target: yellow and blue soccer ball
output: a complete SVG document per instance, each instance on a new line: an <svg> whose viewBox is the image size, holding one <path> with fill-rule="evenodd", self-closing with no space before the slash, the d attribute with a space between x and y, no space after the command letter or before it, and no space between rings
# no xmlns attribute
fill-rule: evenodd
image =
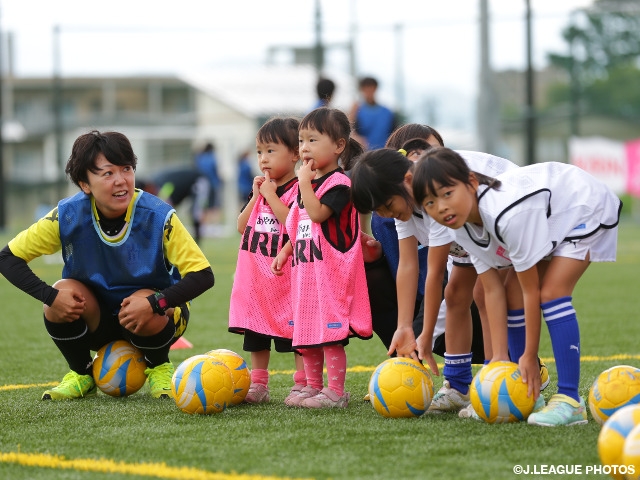
<svg viewBox="0 0 640 480"><path fill-rule="evenodd" d="M234 351L226 349L216 349L205 353L221 361L230 369L233 382L233 386L234 390L231 405L238 405L244 401L249 389L251 381L250 371L243 357Z"/></svg>
<svg viewBox="0 0 640 480"><path fill-rule="evenodd" d="M233 382L230 370L224 363L209 355L196 355L183 361L176 369L172 378L172 394L178 408L188 414L210 414L222 412L230 405L233 397Z"/></svg>
<svg viewBox="0 0 640 480"><path fill-rule="evenodd" d="M380 415L391 418L412 417L418 417L427 411L433 398L433 382L429 371L419 362L410 358L389 358L376 367L370 379L368 389L372 406Z"/></svg>
<svg viewBox="0 0 640 480"><path fill-rule="evenodd" d="M622 457L625 441L630 432L638 425L640 425L640 404L628 405L617 410L606 420L602 427L598 436L597 445L598 453L602 464L611 466L623 464ZM623 479L624 475L616 473L609 473L614 478L619 479Z"/></svg>
<svg viewBox="0 0 640 480"><path fill-rule="evenodd" d="M470 387L470 400L473 407L478 416L487 423L513 423L526 420L533 410L535 403L534 395L527 397L528 388L527 384L523 383L521 373L517 364L509 361L496 361L485 365L474 377Z"/></svg>
<svg viewBox="0 0 640 480"><path fill-rule="evenodd" d="M596 378L591 387L588 398L589 409L594 419L601 425L617 410L627 405L640 403L640 369L627 365L619 365L610 368L604 371Z"/></svg>
<svg viewBox="0 0 640 480"><path fill-rule="evenodd" d="M624 476L627 480L636 480L640 479L640 425L636 425L629 433L626 438L624 444L619 469L625 469Z"/></svg>
<svg viewBox="0 0 640 480"><path fill-rule="evenodd" d="M137 348L125 340L118 340L102 346L96 354L93 361L92 371L95 382L99 389L110 396L119 397L131 395L141 389L147 378L145 374L146 364L143 353Z"/></svg>

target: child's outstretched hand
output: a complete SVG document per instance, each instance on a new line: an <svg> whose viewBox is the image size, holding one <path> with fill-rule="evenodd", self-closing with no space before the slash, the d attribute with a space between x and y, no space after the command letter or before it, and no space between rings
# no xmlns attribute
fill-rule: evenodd
<svg viewBox="0 0 640 480"><path fill-rule="evenodd" d="M406 327L398 327L394 334L387 354L390 355L395 351L398 357L410 357L419 360L417 352L417 345L412 326Z"/></svg>
<svg viewBox="0 0 640 480"><path fill-rule="evenodd" d="M533 395L533 399L537 399L540 393L541 380L540 375L540 368L537 355L532 356L526 355L522 355L519 360L518 364L522 377L523 382L528 385L528 396Z"/></svg>
<svg viewBox="0 0 640 480"><path fill-rule="evenodd" d="M418 354L420 361L425 361L434 375L439 376L439 370L436 362L433 356L432 351L432 340L420 335L416 341Z"/></svg>

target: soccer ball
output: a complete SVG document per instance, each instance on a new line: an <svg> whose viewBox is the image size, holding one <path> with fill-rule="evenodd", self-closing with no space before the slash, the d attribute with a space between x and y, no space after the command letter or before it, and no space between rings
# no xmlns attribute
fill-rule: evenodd
<svg viewBox="0 0 640 480"><path fill-rule="evenodd" d="M209 414L223 412L230 403L233 397L233 382L229 368L222 362L209 355L196 355L183 361L176 369L172 378L172 394L178 408L188 414Z"/></svg>
<svg viewBox="0 0 640 480"><path fill-rule="evenodd" d="M394 418L407 417L419 417L429 408L433 395L433 382L429 372L419 361L409 358L398 358L389 358L377 366L370 379L368 389L372 406L381 416Z"/></svg>
<svg viewBox="0 0 640 480"><path fill-rule="evenodd" d="M94 358L92 368L93 377L99 389L110 396L121 397L130 395L138 391L144 384L146 380L145 370L147 368L143 353L137 348L125 340L117 340L100 347Z"/></svg>
<svg viewBox="0 0 640 480"><path fill-rule="evenodd" d="M474 377L470 387L470 401L477 415L487 423L512 423L526 420L533 410L535 403L534 395L527 397L528 385L523 383L518 364L507 361L496 361L485 365Z"/></svg>
<svg viewBox="0 0 640 480"><path fill-rule="evenodd" d="M248 392L251 381L250 372L245 361L242 356L228 349L216 349L205 353L221 361L230 369L233 382L234 392L231 405L237 405L243 402Z"/></svg>
<svg viewBox="0 0 640 480"><path fill-rule="evenodd" d="M618 409L626 405L640 403L640 369L626 365L619 365L610 368L604 371L599 375L591 386L588 398L589 409L594 419L601 425Z"/></svg>
<svg viewBox="0 0 640 480"><path fill-rule="evenodd" d="M605 422L600 431L597 442L598 454L603 465L622 465L622 454L626 438L636 425L640 425L640 404L633 404L621 408L614 412ZM610 473L613 478L620 479L625 477L622 475Z"/></svg>
<svg viewBox="0 0 640 480"><path fill-rule="evenodd" d="M620 469L624 468L626 471L625 479L633 479L635 480L640 478L640 425L636 425L629 433L624 443L621 459L619 467Z"/></svg>

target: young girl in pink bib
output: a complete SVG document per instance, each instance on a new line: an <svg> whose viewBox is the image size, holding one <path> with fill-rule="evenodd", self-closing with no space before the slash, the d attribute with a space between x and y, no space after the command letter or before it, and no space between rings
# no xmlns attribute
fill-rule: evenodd
<svg viewBox="0 0 640 480"><path fill-rule="evenodd" d="M298 147L298 119L275 117L267 121L259 130L256 136L256 148L259 167L264 175L254 177L252 193L246 205L238 217L237 226L241 237L230 303L229 320L229 331L245 335L243 349L251 353L251 383L245 401L253 404L269 402L270 398L268 385L269 377L268 367L272 340L277 352L290 352L293 332L290 268L287 264L278 276L273 274L270 267L274 257L288 240L285 224L288 212L297 195L295 168L299 160ZM296 395L307 383L301 356L295 353L296 371L291 395Z"/></svg>
<svg viewBox="0 0 640 480"><path fill-rule="evenodd" d="M288 215L286 225L291 240L275 258L272 265L273 273L280 274L292 263L293 348L302 353L307 384L295 397L287 399L287 405L311 408L347 407L350 393L345 392L346 358L345 346L351 336L367 339L372 337L371 317L360 238L359 216L350 199L350 181L343 171L349 169L351 160L363 151L361 145L350 137L350 124L343 111L323 107L310 112L300 123L299 146L302 165L298 171L298 195ZM328 386L324 388L323 367L326 363Z"/></svg>

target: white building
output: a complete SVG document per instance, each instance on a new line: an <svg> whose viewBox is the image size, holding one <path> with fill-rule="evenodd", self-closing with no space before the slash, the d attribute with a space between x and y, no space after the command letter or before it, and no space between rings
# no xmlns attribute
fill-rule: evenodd
<svg viewBox="0 0 640 480"><path fill-rule="evenodd" d="M138 157L138 175L143 178L158 168L192 162L193 155L208 142L215 144L222 177L225 181L224 204L224 223L233 230L238 212L236 189L236 159L245 150L254 151L256 131L265 120L274 115L304 116L316 102L316 73L312 66L296 66L261 66L252 68L194 72L173 76L116 77L106 78L85 77L63 78L57 82L51 78L6 78L3 83L5 132L18 130L21 135L5 136L4 168L8 224L21 228L32 221L38 205L53 205L62 197L75 192L75 187L64 178L64 167L74 141L79 135L92 129L120 131L128 136ZM355 80L344 74L327 72L337 84L334 106L347 110L355 99ZM61 108L56 111L56 98ZM61 148L57 147L59 137Z"/></svg>

